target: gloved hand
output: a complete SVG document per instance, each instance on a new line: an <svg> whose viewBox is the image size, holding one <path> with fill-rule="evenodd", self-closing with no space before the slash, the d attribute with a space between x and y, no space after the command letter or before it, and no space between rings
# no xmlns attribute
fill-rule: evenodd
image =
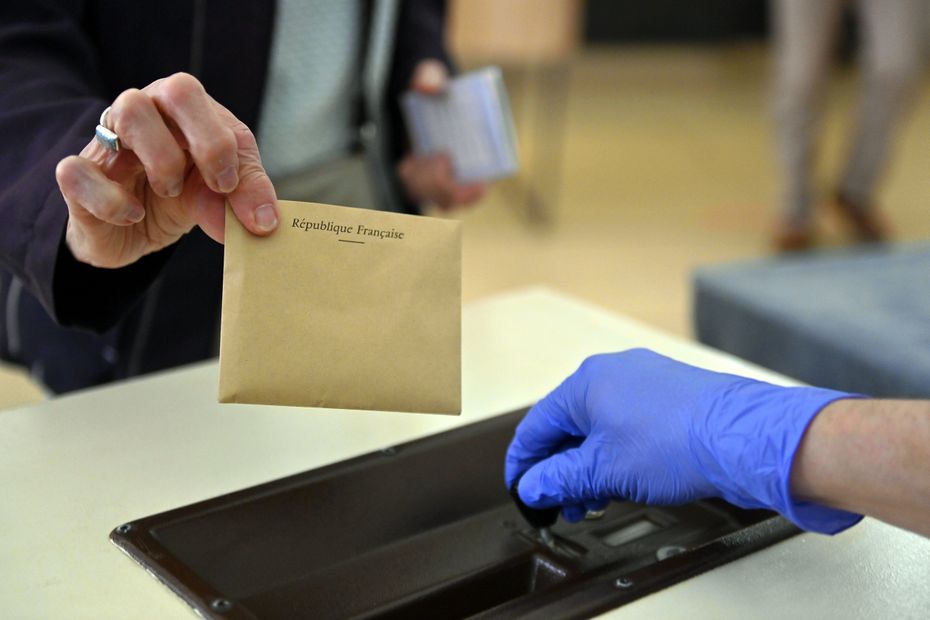
<svg viewBox="0 0 930 620"><path fill-rule="evenodd" d="M804 529L833 534L858 522L860 516L791 498L789 486L792 461L809 422L830 402L853 395L825 389L803 387L785 388L733 375L712 372L684 364L642 348L618 353L589 357L573 375L531 409L519 425L506 457L505 476L508 487L519 477L519 495L527 505L536 508L562 506L565 519L576 522L589 509L599 508L614 499L650 504L681 504L709 497L720 497L742 508L766 508L778 511Z"/></svg>

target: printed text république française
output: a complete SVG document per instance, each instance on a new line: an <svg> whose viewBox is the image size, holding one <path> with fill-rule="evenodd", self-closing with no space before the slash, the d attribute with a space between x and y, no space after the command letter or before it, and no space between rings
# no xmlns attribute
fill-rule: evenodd
<svg viewBox="0 0 930 620"><path fill-rule="evenodd" d="M362 224L354 225L349 225L337 224L331 221L316 221L303 218L293 218L292 224L292 228L298 228L308 232L312 230L326 232L330 232L338 236L344 234L371 237L376 237L382 239L394 239L403 240L405 233L394 229L387 230L370 228Z"/></svg>

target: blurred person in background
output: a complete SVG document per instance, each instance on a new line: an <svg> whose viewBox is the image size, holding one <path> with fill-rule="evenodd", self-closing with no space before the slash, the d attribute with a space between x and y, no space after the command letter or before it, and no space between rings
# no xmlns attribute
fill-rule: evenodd
<svg viewBox="0 0 930 620"><path fill-rule="evenodd" d="M783 251L802 250L811 247L815 240L812 206L816 200L811 178L821 116L820 100L828 75L839 25L846 7L855 9L859 24L863 90L845 167L831 196L838 211L859 241L876 242L888 238L888 229L874 203L875 186L885 167L895 128L914 90L920 72L928 0L773 0L776 62L775 101L779 156L782 169L781 214L774 240L776 248Z"/></svg>
<svg viewBox="0 0 930 620"><path fill-rule="evenodd" d="M204 359L217 353L223 257L221 242L227 201L245 228L258 235L271 234L277 225L276 197L413 213L424 203L452 206L477 201L484 187L455 183L446 157L415 158L410 154L397 103L398 95L411 88L428 94L442 91L450 68L444 45L445 3L440 0L284 0L256 3L209 3L203 0L169 0L122 3L105 1L13 0L0 4L0 216L0 358L24 366L51 391L59 393ZM121 147L116 153L93 139L96 121L119 136Z"/></svg>

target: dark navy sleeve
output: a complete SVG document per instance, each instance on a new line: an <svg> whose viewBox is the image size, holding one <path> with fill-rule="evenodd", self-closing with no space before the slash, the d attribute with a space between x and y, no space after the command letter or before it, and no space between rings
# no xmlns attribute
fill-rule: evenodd
<svg viewBox="0 0 930 620"><path fill-rule="evenodd" d="M68 211L55 180L55 164L67 155L79 153L92 136L99 114L109 101L101 93L97 54L94 41L81 25L86 3L75 0L8 0L0 3L0 184L0 268L16 276L59 323L103 330L113 324L146 288L158 272L170 250L153 255L126 268L112 270L95 268L75 260L63 241Z"/></svg>
<svg viewBox="0 0 930 620"><path fill-rule="evenodd" d="M392 68L388 86L386 106L392 139L388 150L392 161L396 163L410 152L409 135L400 108L399 97L409 89L414 70L421 61L428 59L440 60L454 74L455 66L446 48L445 29L447 9L445 0L402 0L396 30ZM395 173L392 177L395 190L400 197L406 193ZM404 199L406 212L418 213L420 209L418 205Z"/></svg>

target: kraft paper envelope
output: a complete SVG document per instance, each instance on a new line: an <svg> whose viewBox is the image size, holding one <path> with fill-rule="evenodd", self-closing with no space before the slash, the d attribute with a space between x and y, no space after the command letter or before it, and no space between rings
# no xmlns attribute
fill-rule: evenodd
<svg viewBox="0 0 930 620"><path fill-rule="evenodd" d="M280 226L269 238L252 237L230 213L226 220L226 235L220 359L219 401L226 402L454 414L461 412L461 229L456 221L311 203L279 201Z"/></svg>

